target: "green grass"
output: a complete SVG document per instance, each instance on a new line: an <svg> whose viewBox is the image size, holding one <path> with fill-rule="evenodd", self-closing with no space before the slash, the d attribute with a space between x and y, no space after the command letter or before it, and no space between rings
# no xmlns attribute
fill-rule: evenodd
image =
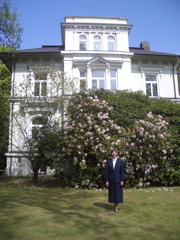
<svg viewBox="0 0 180 240"><path fill-rule="evenodd" d="M34 187L20 184L21 180L17 180L14 182L5 178L0 180L0 239L3 240L80 240L99 240L103 239L112 240L155 240L164 239L162 240L180 239L180 213L179 215L180 206L179 202L180 196L180 187L160 188L152 188L140 190L130 189L124 189L124 203L120 205L120 212L117 214L111 211L112 206L107 201L107 191L87 190L63 189L56 187L52 188Z"/></svg>

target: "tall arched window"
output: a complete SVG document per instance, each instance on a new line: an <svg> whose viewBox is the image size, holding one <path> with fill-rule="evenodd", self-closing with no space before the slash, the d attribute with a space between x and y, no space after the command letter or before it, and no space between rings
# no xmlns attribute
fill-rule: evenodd
<svg viewBox="0 0 180 240"><path fill-rule="evenodd" d="M108 51L115 51L115 38L113 36L109 36L108 39Z"/></svg>
<svg viewBox="0 0 180 240"><path fill-rule="evenodd" d="M94 36L93 41L94 39L94 50L98 50L96 51L101 50L101 38L98 36Z"/></svg>
<svg viewBox="0 0 180 240"><path fill-rule="evenodd" d="M79 38L79 48L82 52L83 51L87 50L87 37L83 35L82 34Z"/></svg>

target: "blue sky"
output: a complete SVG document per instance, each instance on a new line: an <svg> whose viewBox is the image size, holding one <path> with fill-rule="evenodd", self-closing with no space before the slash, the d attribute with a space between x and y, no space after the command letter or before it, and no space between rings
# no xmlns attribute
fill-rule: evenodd
<svg viewBox="0 0 180 240"><path fill-rule="evenodd" d="M132 24L133 26L129 35L129 45L132 47L139 47L141 41L149 41L151 46L151 50L156 51L170 53L180 54L180 0L109 0L111 1L103 0L92 0L88 1L82 0L9 0L12 8L16 7L18 13L21 13L20 19L21 27L24 29L22 38L23 42L21 45L21 49L28 49L41 47L43 45L61 45L61 41L60 22L63 22L65 16L94 16L117 17L123 17L128 18L128 24Z"/></svg>

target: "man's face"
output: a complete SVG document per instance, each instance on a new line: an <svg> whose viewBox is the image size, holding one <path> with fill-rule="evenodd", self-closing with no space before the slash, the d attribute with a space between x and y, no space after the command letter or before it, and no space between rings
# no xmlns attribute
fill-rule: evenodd
<svg viewBox="0 0 180 240"><path fill-rule="evenodd" d="M117 157L117 152L115 151L112 152L112 157L115 158Z"/></svg>

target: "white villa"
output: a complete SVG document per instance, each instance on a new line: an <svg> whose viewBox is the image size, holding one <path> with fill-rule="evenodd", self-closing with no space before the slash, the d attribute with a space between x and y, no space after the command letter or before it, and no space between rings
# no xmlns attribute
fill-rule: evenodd
<svg viewBox="0 0 180 240"><path fill-rule="evenodd" d="M21 129L18 125L14 114L20 110L20 102L25 93L17 91L24 81L26 75L30 74L32 86L35 90L29 94L29 98L35 98L46 94L46 89L51 79L49 76L49 71L58 72L65 72L68 77L78 79L77 92L81 89L96 89L123 90L128 89L134 91L140 90L151 97L170 99L176 103L180 103L180 69L178 61L179 55L152 51L148 41L142 41L139 47L129 47L129 36L132 26L127 23L127 18L109 17L68 16L67 16L61 26L62 45L54 46L43 46L40 48L21 50L14 56L10 53L1 53L0 57L12 73L12 86L10 103L10 119L9 142L8 152L6 153L7 161L6 174L10 176L23 176L31 174L31 167L19 148L15 147L19 142L19 147L23 149L24 145L22 134L22 129L26 129L26 134L31 136L33 126L41 126L38 120L41 118L41 111L32 111L30 107L24 116L17 120L22 123ZM41 170L47 174L52 173L48 167Z"/></svg>

